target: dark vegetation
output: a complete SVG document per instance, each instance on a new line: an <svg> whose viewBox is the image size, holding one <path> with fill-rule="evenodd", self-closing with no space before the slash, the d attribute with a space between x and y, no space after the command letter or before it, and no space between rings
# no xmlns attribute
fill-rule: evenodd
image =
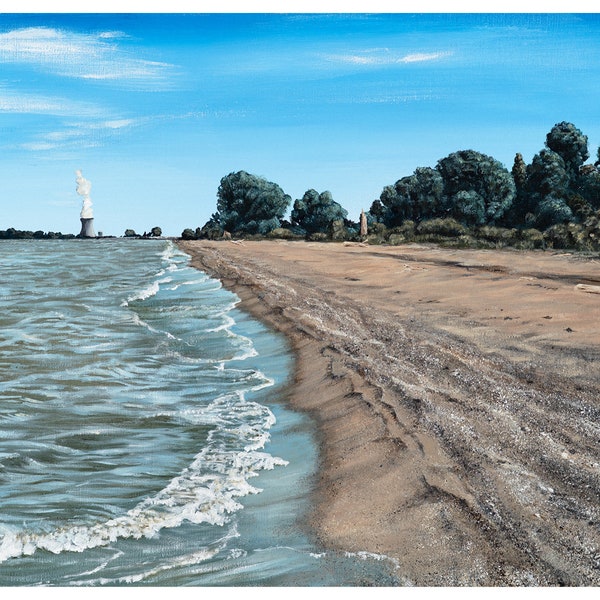
<svg viewBox="0 0 600 600"><path fill-rule="evenodd" d="M34 232L26 230L17 230L13 228L9 228L6 230L0 230L0 239L72 239L77 237L73 234L63 234L60 232L44 232L40 230Z"/></svg>
<svg viewBox="0 0 600 600"><path fill-rule="evenodd" d="M290 239L367 241L373 244L397 244L411 242L433 242L456 247L496 248L508 246L525 249L548 248L600 251L600 148L594 163L585 163L589 158L587 137L573 123L562 122L555 125L547 135L544 148L526 165L520 152L516 154L511 171L494 158L473 150L457 151L438 161L435 167L419 167L414 172L385 187L367 212L368 234L360 237L359 224L348 219L347 211L326 191L307 190L302 198L294 201L289 222L283 218L292 200L278 185L263 178L240 171L223 177L217 193L217 210L203 227L182 231L183 239L277 238Z"/></svg>
<svg viewBox="0 0 600 600"><path fill-rule="evenodd" d="M454 247L499 248L507 246L524 249L550 248L600 251L600 147L593 163L589 162L588 139L574 124L561 121L547 134L544 147L527 165L520 153L516 154L511 171L494 158L473 150L457 151L438 161L435 167L417 167L413 173L385 186L366 214L368 233L361 236L359 223L350 220L346 209L334 200L330 192L308 189L301 198L294 201L275 183L243 171L234 172L222 178L217 193L216 211L202 227L183 230L182 239L279 238L293 240L332 241L365 241L371 244L399 244L413 242L431 242ZM79 236L59 233L10 229L0 231L0 239L71 239ZM124 232L124 237L142 239L162 237L161 227L155 227L140 235L130 228ZM284 218L291 205L290 220Z"/></svg>
<svg viewBox="0 0 600 600"><path fill-rule="evenodd" d="M17 230L13 228L5 230L0 230L0 239L75 239L80 237L79 235L69 234L64 234L60 232L44 232L40 230L34 232L26 230ZM146 232L142 235L138 234L132 229L127 229L124 234L124 237L139 238L150 238L162 236L162 231L160 227L153 227L150 232ZM102 238L111 238L115 236L98 236Z"/></svg>

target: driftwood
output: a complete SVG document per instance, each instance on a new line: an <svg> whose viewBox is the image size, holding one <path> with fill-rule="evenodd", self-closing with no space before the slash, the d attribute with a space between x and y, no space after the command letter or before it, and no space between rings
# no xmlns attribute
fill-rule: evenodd
<svg viewBox="0 0 600 600"><path fill-rule="evenodd" d="M591 285L585 284L577 284L574 289L581 291L589 293L600 294L600 286Z"/></svg>

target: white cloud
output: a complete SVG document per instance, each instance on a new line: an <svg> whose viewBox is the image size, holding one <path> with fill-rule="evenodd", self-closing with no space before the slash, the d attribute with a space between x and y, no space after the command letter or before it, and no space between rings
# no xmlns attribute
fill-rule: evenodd
<svg viewBox="0 0 600 600"><path fill-rule="evenodd" d="M328 55L327 59L332 62L359 65L371 65L380 66L387 65L434 61L450 56L452 52L413 53L400 56L393 53L387 48L377 48L363 51L356 54L346 54Z"/></svg>
<svg viewBox="0 0 600 600"><path fill-rule="evenodd" d="M51 150L56 148L56 145L48 142L32 142L28 143L21 144L21 148L32 151L46 151Z"/></svg>
<svg viewBox="0 0 600 600"><path fill-rule="evenodd" d="M96 34L85 34L45 27L32 27L0 33L0 63L24 64L42 68L54 74L67 77L100 80L114 80L129 84L167 83L167 79L173 66L166 63L146 60L132 57L119 47L115 41L127 36L120 32L104 32Z"/></svg>
<svg viewBox="0 0 600 600"><path fill-rule="evenodd" d="M420 53L410 54L403 57L396 62L406 63L421 62L436 60L443 58L450 55L450 52L438 52L434 53Z"/></svg>
<svg viewBox="0 0 600 600"><path fill-rule="evenodd" d="M99 118L103 115L105 111L96 105L84 102L75 101L63 98L24 93L19 93L9 90L0 88L0 113L33 114L42 114L60 116L70 116Z"/></svg>
<svg viewBox="0 0 600 600"><path fill-rule="evenodd" d="M147 117L138 119L124 119L94 120L87 122L67 123L63 129L48 132L38 136L35 140L23 143L18 147L30 151L41 152L59 149L87 148L98 146L101 141L119 134L121 130L132 127L141 125L148 121Z"/></svg>

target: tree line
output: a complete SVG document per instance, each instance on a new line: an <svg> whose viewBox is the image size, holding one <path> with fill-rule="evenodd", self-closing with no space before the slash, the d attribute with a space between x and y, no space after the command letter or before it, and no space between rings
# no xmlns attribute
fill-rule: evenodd
<svg viewBox="0 0 600 600"><path fill-rule="evenodd" d="M506 245L527 248L548 247L561 248L600 249L600 148L594 163L589 163L588 138L571 122L556 123L546 137L544 146L527 165L518 152L511 171L493 157L471 150L457 151L439 160L435 167L419 167L412 173L385 187L366 213L368 228L366 240L372 243L401 243L411 241L436 241L458 246L496 247ZM279 185L242 170L222 177L217 193L217 210L203 226L182 231L183 239L242 237L276 237L288 239L337 240L365 239L360 233L359 223L348 219L348 212L326 191L320 193L312 188L293 203L289 221L284 218L293 200Z"/></svg>

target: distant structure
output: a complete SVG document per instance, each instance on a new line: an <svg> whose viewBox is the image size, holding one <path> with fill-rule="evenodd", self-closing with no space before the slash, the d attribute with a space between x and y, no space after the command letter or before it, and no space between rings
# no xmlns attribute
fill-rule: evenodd
<svg viewBox="0 0 600 600"><path fill-rule="evenodd" d="M366 237L368 233L367 219L363 209L362 211L361 209L360 222L360 236L362 237Z"/></svg>
<svg viewBox="0 0 600 600"><path fill-rule="evenodd" d="M95 238L96 236L93 224L93 217L92 202L90 196L91 186L91 182L84 178L80 170L76 170L77 193L84 198L80 215L81 229L78 237Z"/></svg>
<svg viewBox="0 0 600 600"><path fill-rule="evenodd" d="M94 218L80 218L81 224L81 230L79 234L80 237L85 237L92 238L96 237L96 233L95 233L93 224Z"/></svg>

